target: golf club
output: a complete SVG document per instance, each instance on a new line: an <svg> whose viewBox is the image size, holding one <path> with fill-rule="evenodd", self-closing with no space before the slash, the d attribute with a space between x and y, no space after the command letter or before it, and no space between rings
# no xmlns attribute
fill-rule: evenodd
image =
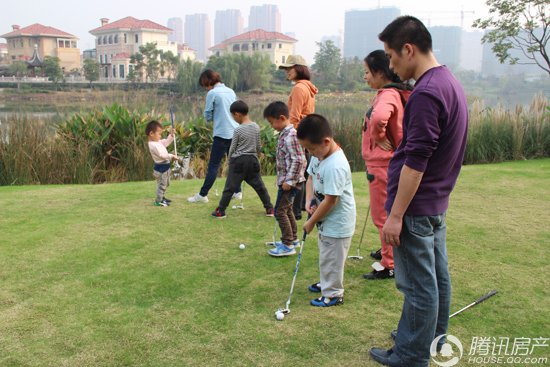
<svg viewBox="0 0 550 367"><path fill-rule="evenodd" d="M300 251L299 251L295 268L293 278L291 285L289 296L284 309L279 308L275 313L275 316L279 319L278 313L279 314L287 315L290 313L290 309L291 297L293 293L295 283L303 250L307 234L305 230L304 229L303 237L301 243Z"/></svg>
<svg viewBox="0 0 550 367"><path fill-rule="evenodd" d="M497 290L493 290L491 291L474 302L473 302L456 312L449 316L449 318L451 318L456 315L457 315L474 306L481 303L487 299L493 296L497 293Z"/></svg>
<svg viewBox="0 0 550 367"><path fill-rule="evenodd" d="M240 199L240 204L232 206L232 209L244 209L243 201L244 189L244 185L242 185Z"/></svg>
<svg viewBox="0 0 550 367"><path fill-rule="evenodd" d="M275 236L276 238L278 223L276 219L275 222L273 233L272 236L272 241L269 241L265 242L265 245L268 246L275 246L276 241Z"/></svg>
<svg viewBox="0 0 550 367"><path fill-rule="evenodd" d="M359 244L357 250L357 254L348 256L348 259L351 259L362 260L363 258L364 257L360 255L360 251L364 236L365 230L369 216L370 212L370 202L367 208L367 212L361 235Z"/></svg>
<svg viewBox="0 0 550 367"><path fill-rule="evenodd" d="M177 144L176 140L177 140L175 129L174 117L173 102L173 94L174 93L170 92L170 108L169 110L172 130L174 131L174 138L173 142L174 146L174 155L178 157L177 148ZM181 174L182 168L179 163L179 157L174 163L174 168L172 169L172 173L174 177L174 178L178 178Z"/></svg>

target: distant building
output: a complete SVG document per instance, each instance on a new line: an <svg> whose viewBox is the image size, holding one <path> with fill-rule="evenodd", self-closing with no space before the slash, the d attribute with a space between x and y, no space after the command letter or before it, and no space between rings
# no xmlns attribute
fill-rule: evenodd
<svg viewBox="0 0 550 367"><path fill-rule="evenodd" d="M483 33L480 31L471 31L471 32L462 30L462 39L460 53L461 54L460 59L459 69L473 71L477 72L481 72L482 56L483 48L481 40Z"/></svg>
<svg viewBox="0 0 550 367"><path fill-rule="evenodd" d="M252 31L224 40L221 44L216 45L210 49L217 56L221 56L233 53L241 53L250 54L258 52L268 55L272 63L276 66L286 62L287 57L294 53L294 47L297 40L293 38L278 32L270 32L260 29Z"/></svg>
<svg viewBox="0 0 550 367"><path fill-rule="evenodd" d="M178 55L181 61L182 60L189 60L187 59L194 61L196 58L196 51L188 46L187 44L178 44Z"/></svg>
<svg viewBox="0 0 550 367"><path fill-rule="evenodd" d="M8 63L8 47L6 43L0 43L0 64L3 64Z"/></svg>
<svg viewBox="0 0 550 367"><path fill-rule="evenodd" d="M129 16L110 23L108 18L100 18L101 26L89 31L93 35L96 37L96 52L98 60L102 68L101 77L111 79L125 79L134 67L130 62L131 55L139 52L139 47L148 43L156 43L156 48L165 52L170 51L175 55L178 53L177 44L168 40L168 36L172 31L171 29L149 20L141 20Z"/></svg>
<svg viewBox="0 0 550 367"><path fill-rule="evenodd" d="M81 64L80 59L80 51L77 46L78 37L50 26L46 26L36 23L22 28L17 25L12 25L12 31L0 37L7 39L7 56L9 64L15 61L29 61L33 59L33 55L37 55L38 59L42 60L45 56L58 57L60 61L60 65L64 72L68 72L74 69L79 69Z"/></svg>
<svg viewBox="0 0 550 367"><path fill-rule="evenodd" d="M214 31L214 43L217 44L221 43L224 40L243 33L243 27L244 21L242 16L240 10L236 9L226 9L228 10L216 11Z"/></svg>
<svg viewBox="0 0 550 367"><path fill-rule="evenodd" d="M82 58L83 61L87 59L92 59L97 60L97 54L96 49L89 49L83 51Z"/></svg>
<svg viewBox="0 0 550 367"><path fill-rule="evenodd" d="M269 32L281 32L281 15L277 6L278 5L265 4L260 6L251 6L250 11L248 22L248 30L252 30L261 29L265 30Z"/></svg>
<svg viewBox="0 0 550 367"><path fill-rule="evenodd" d="M185 43L197 51L197 58L201 61L206 62L209 56L209 49L211 46L211 26L209 18L207 14L195 14L191 15L186 15L185 20Z"/></svg>
<svg viewBox="0 0 550 367"><path fill-rule="evenodd" d="M175 18L169 18L167 23L167 27L173 30L170 34L169 33L168 39L170 42L174 42L178 44L183 44L184 42L183 31L183 23L182 18L178 17L173 17Z"/></svg>
<svg viewBox="0 0 550 367"><path fill-rule="evenodd" d="M344 48L343 57L348 58L358 57L362 59L372 51L379 49L383 49L383 43L378 40L378 34L392 21L400 15L400 10L395 7L386 7L370 10L350 10L345 13Z"/></svg>
<svg viewBox="0 0 550 367"><path fill-rule="evenodd" d="M428 29L432 37L432 49L435 56L439 63L448 66L450 69L455 70L459 67L461 54L462 32L461 28L457 26L435 26Z"/></svg>

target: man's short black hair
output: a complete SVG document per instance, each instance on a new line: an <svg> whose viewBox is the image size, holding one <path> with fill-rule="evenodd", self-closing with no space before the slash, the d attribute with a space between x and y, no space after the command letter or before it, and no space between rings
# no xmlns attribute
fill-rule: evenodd
<svg viewBox="0 0 550 367"><path fill-rule="evenodd" d="M300 121L297 130L297 138L300 140L306 140L313 144L321 144L325 138L333 138L333 133L328 121L324 116L317 114L310 114Z"/></svg>
<svg viewBox="0 0 550 367"><path fill-rule="evenodd" d="M278 118L282 115L286 117L287 118L289 118L289 110L287 105L283 102L279 101L277 101L270 103L264 110L264 118L268 118L268 117L277 119Z"/></svg>
<svg viewBox="0 0 550 367"><path fill-rule="evenodd" d="M238 100L234 102L233 102L230 107L230 112L233 113L240 113L243 115L248 115L249 109L248 105L243 101L242 100Z"/></svg>
<svg viewBox="0 0 550 367"><path fill-rule="evenodd" d="M379 40L387 44L389 48L399 53L400 53L404 45L407 43L417 46L420 51L425 54L432 50L432 40L431 35L423 23L417 18L410 16L400 16L390 23L378 36Z"/></svg>
<svg viewBox="0 0 550 367"><path fill-rule="evenodd" d="M161 123L155 120L151 121L146 125L145 132L148 137L150 133L155 132L158 128L162 129L163 127Z"/></svg>

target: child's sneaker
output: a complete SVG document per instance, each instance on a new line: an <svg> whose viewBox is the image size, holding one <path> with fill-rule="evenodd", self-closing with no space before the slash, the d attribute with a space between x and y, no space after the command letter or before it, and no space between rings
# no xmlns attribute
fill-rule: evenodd
<svg viewBox="0 0 550 367"><path fill-rule="evenodd" d="M166 206L170 206L170 201L168 201L165 199L164 199L160 202L166 204Z"/></svg>
<svg viewBox="0 0 550 367"><path fill-rule="evenodd" d="M315 283L308 286L308 290L311 292L318 293L322 292L321 291L320 283Z"/></svg>
<svg viewBox="0 0 550 367"><path fill-rule="evenodd" d="M290 256L296 254L294 247L289 247L283 244L284 245L278 246L268 251L268 254L272 256L277 257Z"/></svg>
<svg viewBox="0 0 550 367"><path fill-rule="evenodd" d="M168 205L167 203L163 201L159 202L155 201L153 204L154 206L161 207L167 207Z"/></svg>
<svg viewBox="0 0 550 367"><path fill-rule="evenodd" d="M163 197L163 201L164 201L169 204L172 203L172 200L169 199L165 197Z"/></svg>
<svg viewBox="0 0 550 367"><path fill-rule="evenodd" d="M394 278L395 274L393 269L384 269L380 271L374 270L370 273L365 274L362 276L366 279L370 280L374 280L387 279Z"/></svg>
<svg viewBox="0 0 550 367"><path fill-rule="evenodd" d="M216 210L211 213L211 216L217 218L225 218L226 216L225 211L220 210L219 206Z"/></svg>
<svg viewBox="0 0 550 367"><path fill-rule="evenodd" d="M284 246L283 242L281 241L277 241L275 242L267 242L266 245L274 246L275 247L279 247ZM293 244L294 248L300 247L300 245L301 245L299 240L294 240L292 246Z"/></svg>
<svg viewBox="0 0 550 367"><path fill-rule="evenodd" d="M240 193L235 193L232 195L232 199L238 200L242 200L243 194L242 196L242 192L238 192Z"/></svg>
<svg viewBox="0 0 550 367"><path fill-rule="evenodd" d="M198 192L197 194L188 198L188 202L194 203L201 202L207 203L208 201L208 197L206 196L201 196Z"/></svg>
<svg viewBox="0 0 550 367"><path fill-rule="evenodd" d="M270 208L266 209L266 216L269 217L274 217L274 208Z"/></svg>
<svg viewBox="0 0 550 367"><path fill-rule="evenodd" d="M340 305L344 303L344 301L343 297L336 297L330 298L322 296L311 301L310 303L312 306L319 307L328 307Z"/></svg>

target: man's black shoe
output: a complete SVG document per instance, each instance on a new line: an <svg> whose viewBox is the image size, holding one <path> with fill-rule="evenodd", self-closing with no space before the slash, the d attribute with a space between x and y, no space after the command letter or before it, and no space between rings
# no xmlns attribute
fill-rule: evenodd
<svg viewBox="0 0 550 367"><path fill-rule="evenodd" d="M369 351L370 356L377 362L384 365L392 367L406 367L405 365L393 351L392 349L387 350L379 348L371 348Z"/></svg>
<svg viewBox="0 0 550 367"><path fill-rule="evenodd" d="M378 271L374 270L370 273L364 274L363 276L365 279L372 280L386 279L390 278L394 278L394 270L392 269L385 269L381 271Z"/></svg>

